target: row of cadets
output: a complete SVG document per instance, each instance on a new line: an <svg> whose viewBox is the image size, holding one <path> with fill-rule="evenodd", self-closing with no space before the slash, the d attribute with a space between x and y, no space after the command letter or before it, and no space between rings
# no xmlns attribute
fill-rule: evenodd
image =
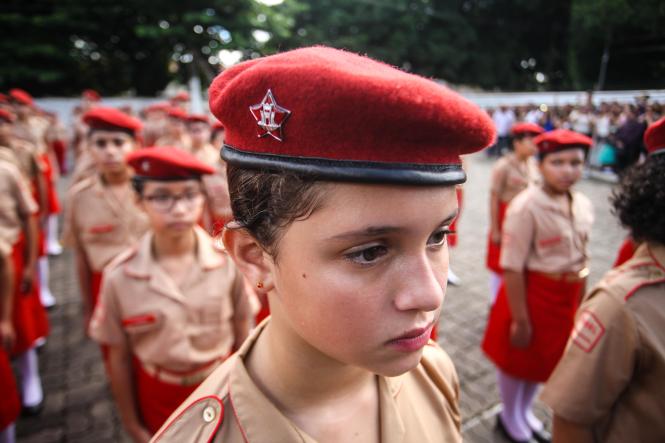
<svg viewBox="0 0 665 443"><path fill-rule="evenodd" d="M516 123L511 129L512 144L513 149L496 162L492 169L490 187L490 231L488 236L486 265L490 272L490 305L494 304L502 279L502 272L499 262L501 251L501 237L503 224L507 207L511 200L530 185L536 184L539 179L539 174L536 163L533 157L538 151L533 139L544 132L544 128L532 123Z"/></svg>
<svg viewBox="0 0 665 443"><path fill-rule="evenodd" d="M167 112L167 119L163 134L159 137L155 143L155 145L162 146L170 146L179 148L185 151L190 151L191 147L191 142L190 137L187 131L188 114L179 107L171 107Z"/></svg>
<svg viewBox="0 0 665 443"><path fill-rule="evenodd" d="M137 172L132 180L138 204L149 220L150 229L137 246L122 254L107 267L104 273L101 295L90 328L90 335L102 345L109 348L108 370L112 389L124 427L135 442L147 442L179 404L245 340L251 324L252 308L243 291L243 279L225 253L215 247L213 240L197 223L204 209L204 191L200 177L213 174L215 170L188 153L173 147L152 147L129 153L128 164Z"/></svg>
<svg viewBox="0 0 665 443"><path fill-rule="evenodd" d="M85 140L86 149L95 166L95 173L76 184L69 191L65 209L63 239L66 245L74 248L77 273L81 292L83 309L86 327L97 301L103 268L124 250L133 245L147 230L147 221L144 214L135 206L131 184L132 171L126 163L125 156L138 147L137 137L141 129L140 121L114 108L94 107L83 116L82 120L88 129Z"/></svg>
<svg viewBox="0 0 665 443"><path fill-rule="evenodd" d="M8 349L11 356L17 359L21 378L20 388L23 411L28 414L37 414L41 409L44 397L41 384L36 347L45 340L48 334L48 318L39 298L39 283L37 277L38 227L38 207L31 193L28 182L11 158L11 152L7 147L13 141L13 130L12 123L14 116L5 110L0 110L0 150L3 154L0 158L0 238L3 244L11 245L11 281L2 282L12 288L11 304L4 304L0 310L2 344ZM7 309L11 309L11 325L6 321L10 318Z"/></svg>
<svg viewBox="0 0 665 443"><path fill-rule="evenodd" d="M554 410L553 435L555 442L577 443L590 442L661 442L665 441L665 336L665 173L665 117L651 125L644 134L644 141L648 154L644 163L634 166L626 172L611 199L616 215L640 245L632 258L619 267L609 271L587 295L581 305L565 353L545 387L541 398Z"/></svg>
<svg viewBox="0 0 665 443"><path fill-rule="evenodd" d="M500 266L503 271L503 281L491 310L482 344L483 350L497 368L497 380L503 408L497 419L497 426L507 439L518 442L535 440L550 441L542 422L537 419L531 409L539 385L548 379L563 352L574 321L574 316L584 292L587 273L587 245L593 219L593 209L590 201L580 193L572 191L572 187L582 176L585 155L592 143L591 139L581 134L566 130L556 130L539 135L534 140L538 147L538 163L543 185L529 187L514 198L508 206L502 232Z"/></svg>

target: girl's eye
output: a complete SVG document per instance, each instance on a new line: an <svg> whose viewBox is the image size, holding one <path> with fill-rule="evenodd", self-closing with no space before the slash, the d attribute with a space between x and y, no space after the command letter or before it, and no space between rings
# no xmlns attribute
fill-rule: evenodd
<svg viewBox="0 0 665 443"><path fill-rule="evenodd" d="M441 229L430 236L427 245L430 246L442 246L446 243L447 235L452 232L448 229Z"/></svg>
<svg viewBox="0 0 665 443"><path fill-rule="evenodd" d="M345 258L355 263L365 265L373 264L379 259L387 253L387 247L380 245L376 245L357 251L352 252L345 254Z"/></svg>

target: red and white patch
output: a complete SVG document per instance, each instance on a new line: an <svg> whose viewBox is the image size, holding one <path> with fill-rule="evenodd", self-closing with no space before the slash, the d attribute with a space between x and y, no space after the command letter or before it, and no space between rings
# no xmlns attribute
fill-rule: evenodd
<svg viewBox="0 0 665 443"><path fill-rule="evenodd" d="M585 352L590 353L605 333L605 328L601 321L591 312L585 309L580 315L574 327L572 334L572 340L574 344L581 348Z"/></svg>

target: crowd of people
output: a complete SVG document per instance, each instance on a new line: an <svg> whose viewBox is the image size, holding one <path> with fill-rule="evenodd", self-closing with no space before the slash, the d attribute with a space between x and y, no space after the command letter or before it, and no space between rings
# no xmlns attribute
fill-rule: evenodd
<svg viewBox="0 0 665 443"><path fill-rule="evenodd" d="M660 441L664 439L661 375L665 374L665 304L665 194L665 122L660 105L641 100L635 105L498 108L487 112L440 85L355 54L315 46L239 64L219 75L209 87L210 114L191 114L186 91L140 110L109 108L95 90L83 91L70 131L52 114L40 109L28 92L15 88L0 96L0 274L0 443L13 443L17 417L40 414L44 401L37 349L48 341L48 310L57 303L48 286L48 257L71 247L81 294L82 321L90 338L97 342L122 425L134 442L234 441L461 441L459 385L453 361L434 341L447 283L457 283L448 263L448 248L455 245L454 226L465 198L461 185L466 179L461 156L483 150L498 158L490 181L487 264L491 274L488 323L481 347L495 367L503 407L496 426L509 442L552 441L552 437L530 409L544 382L543 400L554 410L554 442ZM623 176L612 198L616 214L631 233L622 262L592 289L586 288L588 242L594 219L592 203L574 188L593 149ZM59 196L56 187L60 174L69 174L68 190Z"/></svg>

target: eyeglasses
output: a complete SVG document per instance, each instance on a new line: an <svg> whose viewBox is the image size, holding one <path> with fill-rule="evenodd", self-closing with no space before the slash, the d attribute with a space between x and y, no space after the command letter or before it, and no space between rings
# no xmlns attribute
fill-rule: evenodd
<svg viewBox="0 0 665 443"><path fill-rule="evenodd" d="M148 201L155 210L159 212L170 212L178 201L182 200L185 205L190 208L201 200L203 196L200 191L190 191L179 195L168 194L166 193L162 194L148 195L144 196L143 198Z"/></svg>
<svg viewBox="0 0 665 443"><path fill-rule="evenodd" d="M119 137L115 138L103 139L96 139L94 142L94 146L99 149L105 149L107 145L113 145L118 148L122 146L123 144L127 142L127 140Z"/></svg>

